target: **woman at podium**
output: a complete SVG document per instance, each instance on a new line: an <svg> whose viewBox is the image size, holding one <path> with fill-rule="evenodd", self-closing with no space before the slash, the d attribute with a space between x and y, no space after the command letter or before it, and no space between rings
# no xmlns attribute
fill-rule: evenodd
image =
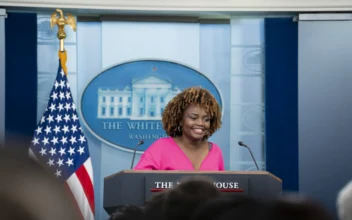
<svg viewBox="0 0 352 220"><path fill-rule="evenodd" d="M163 128L169 137L158 139L144 152L134 170L210 170L208 171L224 170L224 164L222 152L220 148L217 144L208 141L208 138L221 127L221 110L219 105L214 97L208 90L197 87L191 87L183 91L177 95L168 103L163 112L162 117Z"/></svg>

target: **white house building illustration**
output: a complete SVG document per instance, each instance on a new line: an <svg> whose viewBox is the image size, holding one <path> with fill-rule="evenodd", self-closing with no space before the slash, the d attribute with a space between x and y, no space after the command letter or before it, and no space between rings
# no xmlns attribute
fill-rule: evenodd
<svg viewBox="0 0 352 220"><path fill-rule="evenodd" d="M98 88L98 109L97 118L104 119L119 119L142 120L161 120L162 113L167 103L176 95L181 91L178 87L174 86L171 81L165 80L155 76L149 76L139 79L133 79L130 85L126 85L124 89L108 89Z"/></svg>

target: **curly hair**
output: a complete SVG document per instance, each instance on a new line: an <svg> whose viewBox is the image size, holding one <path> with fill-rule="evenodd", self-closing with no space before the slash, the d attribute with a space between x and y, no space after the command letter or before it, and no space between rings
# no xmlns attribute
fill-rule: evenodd
<svg viewBox="0 0 352 220"><path fill-rule="evenodd" d="M205 139L209 137L217 130L221 127L221 112L220 107L218 103L214 97L208 90L198 87L192 87L184 90L173 98L166 106L162 114L162 118L163 128L169 136L174 137L181 136L183 132L179 130L180 122L182 121L184 112L189 105L193 104L202 108L210 115L210 127L208 131L209 133Z"/></svg>

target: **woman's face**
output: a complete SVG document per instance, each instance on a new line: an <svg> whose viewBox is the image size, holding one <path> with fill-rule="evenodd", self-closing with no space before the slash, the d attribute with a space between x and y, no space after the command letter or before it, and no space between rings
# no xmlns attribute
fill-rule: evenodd
<svg viewBox="0 0 352 220"><path fill-rule="evenodd" d="M208 131L210 127L210 116L204 109L199 107L195 105L190 105L185 110L183 115L183 119L181 124L182 128L182 135L187 137L192 140L200 140L204 138L208 133Z"/></svg>

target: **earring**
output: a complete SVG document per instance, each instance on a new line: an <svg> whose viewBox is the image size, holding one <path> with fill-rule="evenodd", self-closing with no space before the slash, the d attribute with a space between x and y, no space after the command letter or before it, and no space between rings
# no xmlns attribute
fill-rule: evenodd
<svg viewBox="0 0 352 220"><path fill-rule="evenodd" d="M182 128L180 124L177 129L179 132L180 133L182 133Z"/></svg>

